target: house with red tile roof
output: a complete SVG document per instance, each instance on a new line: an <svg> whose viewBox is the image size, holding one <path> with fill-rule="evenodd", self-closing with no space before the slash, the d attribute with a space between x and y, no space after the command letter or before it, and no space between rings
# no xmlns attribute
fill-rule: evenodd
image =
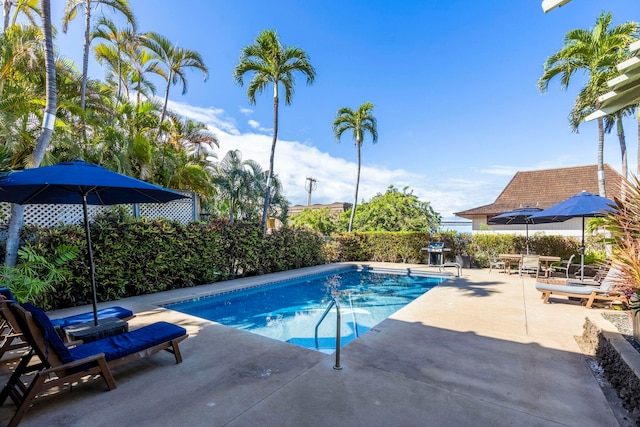
<svg viewBox="0 0 640 427"><path fill-rule="evenodd" d="M487 225L487 221L492 217L501 213L528 206L544 209L549 207L583 191L598 194L597 165L588 165L573 167L517 172L493 203L454 213L457 216L472 220L472 232L480 232L493 231L500 233L525 234L525 225ZM560 223L540 224L529 225L529 234L543 232L548 235L556 234L574 236L579 236L581 232L581 219L577 218ZM606 197L612 199L620 196L622 182L624 178L609 165L604 164Z"/></svg>

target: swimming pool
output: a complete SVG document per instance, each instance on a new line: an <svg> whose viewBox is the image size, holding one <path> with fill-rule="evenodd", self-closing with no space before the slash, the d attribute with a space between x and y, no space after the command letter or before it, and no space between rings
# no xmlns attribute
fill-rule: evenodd
<svg viewBox="0 0 640 427"><path fill-rule="evenodd" d="M434 277L405 274L382 273L352 269L303 277L221 294L165 305L167 308L297 345L326 352L335 351L336 319L335 308L331 310L318 329L318 348L316 348L315 333L316 325L334 295L341 306L341 347L367 331L398 310L426 292L444 281L447 277Z"/></svg>

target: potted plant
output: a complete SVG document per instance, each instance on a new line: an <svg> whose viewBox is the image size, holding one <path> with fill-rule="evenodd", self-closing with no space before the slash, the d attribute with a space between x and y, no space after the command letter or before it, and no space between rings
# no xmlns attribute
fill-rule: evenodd
<svg viewBox="0 0 640 427"><path fill-rule="evenodd" d="M454 240L455 262L459 264L463 268L471 268L471 257L468 252L468 247L471 242L471 235L466 233L462 233L456 235L453 240Z"/></svg>

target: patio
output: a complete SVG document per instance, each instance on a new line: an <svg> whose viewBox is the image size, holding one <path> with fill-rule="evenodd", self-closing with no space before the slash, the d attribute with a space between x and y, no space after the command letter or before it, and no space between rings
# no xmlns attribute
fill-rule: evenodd
<svg viewBox="0 0 640 427"><path fill-rule="evenodd" d="M461 278L453 278L427 293L342 349L341 371L332 369L335 357L212 323L187 315L159 308L158 304L262 282L271 275L127 299L113 303L133 310L138 316L131 321L132 327L164 319L187 328L190 337L181 344L184 363L176 365L171 355L162 353L113 369L118 388L107 393L103 380L90 380L74 387L72 392L65 391L38 399L23 419L22 426L60 425L89 426L135 425L249 426L316 425L390 426L533 425L606 426L628 425L606 398L573 336L581 336L586 316L605 330L615 330L597 311L569 303L542 304L532 278L477 269L464 269ZM10 401L0 408L0 422L7 423L15 408ZM383 264L404 269L438 271L423 265ZM87 310L87 306L52 313L52 318ZM332 266L317 266L303 272L325 271ZM300 272L276 273L280 279Z"/></svg>

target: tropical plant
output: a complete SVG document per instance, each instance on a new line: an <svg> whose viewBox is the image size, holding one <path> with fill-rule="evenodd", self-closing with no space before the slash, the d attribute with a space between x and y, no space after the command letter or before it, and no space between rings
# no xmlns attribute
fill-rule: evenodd
<svg viewBox="0 0 640 427"><path fill-rule="evenodd" d="M294 215L289 218L289 223L294 227L301 228L305 227L324 235L329 235L337 230L337 224L338 214L332 213L330 207L326 207L319 209L305 208L298 214Z"/></svg>
<svg viewBox="0 0 640 427"><path fill-rule="evenodd" d="M196 51L172 45L172 44L167 38L156 32L148 32L144 38L144 45L152 52L152 56L157 62L158 66L155 70L166 82L164 101L159 124L158 133L166 115L170 87L180 82L182 85L182 94L184 95L187 91L186 69L193 68L200 70L203 73L205 82L208 77L208 70L200 54Z"/></svg>
<svg viewBox="0 0 640 427"><path fill-rule="evenodd" d="M131 25L121 30L117 28L114 22L102 16L98 21L95 29L91 35L91 40L100 39L106 40L95 47L96 60L101 64L106 63L111 70L112 76L116 80L117 90L115 97L115 104L113 108L114 116L122 95L123 86L126 90L127 97L129 94L129 78L132 73L132 68L128 60L127 53L131 51L131 46L135 44L139 37Z"/></svg>
<svg viewBox="0 0 640 427"><path fill-rule="evenodd" d="M602 76L609 74L616 64L620 62L621 54L637 33L638 28L636 23L626 23L610 28L612 17L611 13L603 13L597 18L595 26L591 30L577 29L571 30L565 35L563 47L557 52L551 55L544 63L544 71L538 82L539 89L544 92L548 89L549 82L556 77L560 77L560 85L562 89L567 89L574 74L578 71L584 71L589 75L589 80L582 94L589 101L595 101L594 97L601 94L599 89L603 80ZM604 127L602 118L597 119L598 129L598 183L600 196L606 196L604 177L603 149L604 145ZM576 104L584 104L584 100L577 99Z"/></svg>
<svg viewBox="0 0 640 427"><path fill-rule="evenodd" d="M84 111L85 107L87 82L88 80L88 68L91 37L91 15L93 6L97 7L103 5L108 6L122 14L132 26L135 31L137 25L135 18L127 0L67 0L66 6L63 13L62 24L63 33L67 32L69 23L77 16L79 10L83 9L85 19L84 26L83 62L82 69L82 80L80 96L80 106Z"/></svg>
<svg viewBox="0 0 640 427"><path fill-rule="evenodd" d="M358 231L377 231L400 232L419 231L433 233L438 229L440 222L440 216L434 211L429 202L423 202L406 187L401 191L391 185L384 194L379 193L368 202L362 202L354 218L353 223ZM348 210L342 215L351 215Z"/></svg>
<svg viewBox="0 0 640 427"><path fill-rule="evenodd" d="M357 173L354 200L348 227L348 232L352 231L353 224L358 200L358 195L361 167L361 149L366 133L370 133L373 143L377 143L377 123L376 118L372 115L374 106L371 102L366 102L355 111L347 107L340 108L337 112L335 120L333 122L333 129L336 140L339 142L342 135L346 130L351 130L353 135L357 151Z"/></svg>
<svg viewBox="0 0 640 427"><path fill-rule="evenodd" d="M279 95L279 86L282 85L285 91L285 104L290 105L294 89L294 73L299 72L306 76L308 86L312 84L316 75L315 69L311 64L307 53L298 47L288 46L283 46L274 30L263 30L256 39L254 44L247 46L242 50L239 62L234 69L234 77L239 85L244 85L244 75L249 72L254 74L248 85L247 93L250 104L256 104L256 94L262 93L269 84L273 84L274 129L271 150L268 174L264 194L264 203L261 223L263 228L263 232L266 232L266 222L269 209L271 194L271 187L274 176L274 159L278 133Z"/></svg>
<svg viewBox="0 0 640 427"><path fill-rule="evenodd" d="M615 210L605 217L607 230L611 233L611 238L613 246L612 261L617 267L618 271L617 277L620 286L628 290L629 296L640 290L640 180L636 176L629 182L625 182L625 199L615 198Z"/></svg>
<svg viewBox="0 0 640 427"><path fill-rule="evenodd" d="M599 104L598 96L610 90L606 82L614 77L617 73L614 68L604 74L600 73L594 76L588 85L581 90L575 102L570 117L570 125L572 132L577 133L580 125L588 115L594 112ZM628 106L612 114L603 117L604 133L611 133L615 127L620 147L621 157L621 172L624 177L628 179L628 165L626 139L623 124L623 118L634 115L636 111L636 106ZM620 54L624 54L623 50Z"/></svg>
<svg viewBox="0 0 640 427"><path fill-rule="evenodd" d="M54 128L56 113L56 72L54 56L51 17L50 0L42 0L42 10L46 79L45 107L44 109L41 133L37 141L31 160L31 167L38 167L40 164L50 143ZM8 233L6 248L5 264L9 266L15 266L17 260L19 241L19 232L22 227L24 219L24 205L12 204L11 216Z"/></svg>
<svg viewBox="0 0 640 427"><path fill-rule="evenodd" d="M3 0L3 8L4 16L3 31L7 32L7 29L16 25L18 16L23 15L32 26L36 26L36 16L40 16L42 12L39 6L39 0ZM11 8L15 6L15 10L11 18Z"/></svg>
<svg viewBox="0 0 640 427"><path fill-rule="evenodd" d="M264 193L265 173L259 164L253 160L242 160L242 153L238 150L233 150L226 153L222 160L213 166L213 181L216 186L217 192L214 202L210 204L216 215L227 217L232 224L235 220L257 220L260 216L260 208ZM281 185L278 177L274 176L274 182L272 188L272 198L274 210L270 213L275 215L279 213L286 215L286 209L288 205L285 198L281 195Z"/></svg>
<svg viewBox="0 0 640 427"><path fill-rule="evenodd" d="M0 272L2 284L10 290L18 302L33 302L35 297L44 292L53 291L55 284L63 281L69 277L71 271L64 265L69 261L75 258L79 252L78 246L61 245L56 248L54 256L51 260L39 254L31 246L25 246L18 251L20 261L17 266L3 266Z"/></svg>

